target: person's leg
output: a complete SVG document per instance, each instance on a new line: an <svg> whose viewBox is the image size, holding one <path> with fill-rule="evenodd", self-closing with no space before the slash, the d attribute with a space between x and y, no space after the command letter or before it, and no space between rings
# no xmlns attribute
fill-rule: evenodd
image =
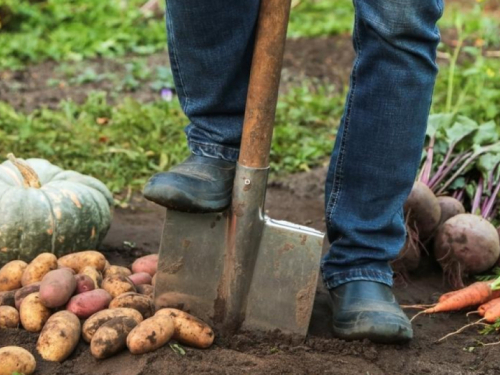
<svg viewBox="0 0 500 375"><path fill-rule="evenodd" d="M378 298L391 301L392 272L389 262L396 257L405 240L403 205L411 190L417 171L422 151L437 69L435 62L436 50L440 37L436 24L443 11L443 0L354 0L356 14L353 41L357 55L351 76L350 89L327 176L325 206L327 233L331 246L322 263L323 277L338 310L346 309L357 313L340 315L334 313L334 330L345 336L367 335L365 331L374 328L369 324L362 327L342 324L365 316L370 321L377 313L360 315L353 310L352 304L362 303L356 296L362 299L380 290ZM411 330L404 315L399 322L407 328L406 338L411 337ZM400 315L398 306L391 306L386 313ZM352 297L350 303L343 299L345 293ZM376 306L369 307L365 304L366 309L377 310ZM384 308L380 311L384 319Z"/></svg>
<svg viewBox="0 0 500 375"><path fill-rule="evenodd" d="M167 0L167 22L169 55L176 88L183 110L191 123L186 128L189 147L193 155L188 160L169 172L156 175L149 181L144 190L145 197L162 205L180 210L203 212L221 210L229 204L235 163L238 157L254 41L254 33L258 15L259 1L231 0Z"/></svg>

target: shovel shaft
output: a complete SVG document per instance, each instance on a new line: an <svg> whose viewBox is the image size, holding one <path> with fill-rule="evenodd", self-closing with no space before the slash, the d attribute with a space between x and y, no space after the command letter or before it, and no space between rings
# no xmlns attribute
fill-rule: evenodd
<svg viewBox="0 0 500 375"><path fill-rule="evenodd" d="M269 164L269 158L276 108L287 28L290 10L291 0L261 0L259 17L256 36L244 121L239 164L247 167L258 168L267 168Z"/></svg>

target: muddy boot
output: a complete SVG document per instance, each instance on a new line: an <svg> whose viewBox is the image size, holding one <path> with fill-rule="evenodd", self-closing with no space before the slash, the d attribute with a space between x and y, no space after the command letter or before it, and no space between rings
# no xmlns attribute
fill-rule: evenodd
<svg viewBox="0 0 500 375"><path fill-rule="evenodd" d="M149 180L143 191L145 198L167 208L180 211L197 213L216 212L222 211L230 205L236 163L213 158L192 155L184 161L169 171L156 174Z"/></svg>
<svg viewBox="0 0 500 375"><path fill-rule="evenodd" d="M381 283L369 281L353 281L341 285L330 291L332 303L333 321L333 332L336 337L348 340L359 340L368 339L373 342L384 343L403 343L412 339L413 333L410 321L401 309L392 292L390 287Z"/></svg>

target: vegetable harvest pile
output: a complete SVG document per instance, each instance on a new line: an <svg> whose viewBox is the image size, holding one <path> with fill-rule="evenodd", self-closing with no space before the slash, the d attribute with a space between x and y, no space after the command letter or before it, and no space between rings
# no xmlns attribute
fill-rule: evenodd
<svg viewBox="0 0 500 375"><path fill-rule="evenodd" d="M153 351L173 340L185 345L200 348L208 348L214 341L214 332L207 324L183 311L169 308L155 310L152 299L158 256L154 254L137 259L129 268L110 264L100 252L88 250L63 256L58 259L51 253L42 253L28 264L21 260L12 260L0 269L0 329L22 327L27 331L39 333L36 349L44 360L62 362L74 351L81 337L90 345L91 354L98 359L107 358L127 348L134 355ZM5 347L0 349L0 375L18 372L28 375L35 371L36 365L34 356L21 347Z"/></svg>
<svg viewBox="0 0 500 375"><path fill-rule="evenodd" d="M436 114L429 117L426 146L419 175L405 205L405 213L407 228L407 240L398 258L393 263L394 272L406 278L417 269L423 256L433 257L441 267L445 277L453 291L441 296L436 305L419 305L406 307L423 309L422 314L454 311L474 308L484 318L474 324L496 323L500 316L500 280L498 272L500 263L499 219L497 198L500 191L500 133L494 121L479 124L467 117L455 114ZM471 276L481 280L466 287Z"/></svg>

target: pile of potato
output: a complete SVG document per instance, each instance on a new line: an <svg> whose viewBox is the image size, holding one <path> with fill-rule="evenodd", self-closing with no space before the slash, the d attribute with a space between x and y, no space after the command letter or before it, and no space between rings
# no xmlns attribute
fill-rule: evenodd
<svg viewBox="0 0 500 375"><path fill-rule="evenodd" d="M62 362L73 352L81 337L89 344L92 355L99 359L107 358L127 348L133 354L147 353L157 349L173 339L182 344L198 348L208 348L214 341L214 331L204 322L180 310L167 308L154 311L153 292L158 256L154 254L137 259L130 268L109 264L103 254L90 250L66 255L58 259L52 253L42 253L29 264L18 260L10 262L0 269L0 328L16 328L20 325L27 331L40 333L37 344L37 351L44 360ZM24 349L17 347L0 348L0 363L11 363L19 368L7 367L0 369L0 375L17 371L30 375L36 366L34 357Z"/></svg>

